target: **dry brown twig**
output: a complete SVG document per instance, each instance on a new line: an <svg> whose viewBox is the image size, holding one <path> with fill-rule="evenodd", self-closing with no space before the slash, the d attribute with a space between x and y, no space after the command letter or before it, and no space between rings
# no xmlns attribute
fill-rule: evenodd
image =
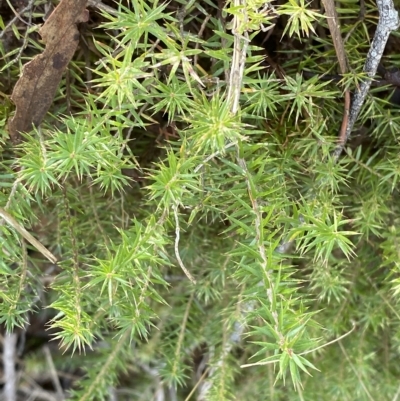
<svg viewBox="0 0 400 401"><path fill-rule="evenodd" d="M339 64L341 74L346 74L348 71L348 62L347 57L344 46L344 42L342 38L340 28L338 16L335 5L334 0L322 0L327 18L328 25L331 35L337 57ZM344 111L338 143L341 144L345 141L345 137L348 124L350 105L350 91L346 90L344 94L345 96Z"/></svg>
<svg viewBox="0 0 400 401"><path fill-rule="evenodd" d="M57 263L57 258L45 247L37 240L20 224L7 212L2 208L0 208L0 224L3 224L3 221L5 221L26 240L40 252L44 256L52 263Z"/></svg>

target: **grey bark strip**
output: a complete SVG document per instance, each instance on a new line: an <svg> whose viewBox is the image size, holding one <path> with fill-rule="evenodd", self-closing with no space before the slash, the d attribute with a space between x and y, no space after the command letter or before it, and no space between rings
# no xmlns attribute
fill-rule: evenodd
<svg viewBox="0 0 400 401"><path fill-rule="evenodd" d="M361 83L359 89L355 93L350 111L349 119L345 137L343 141L335 150L333 155L336 160L338 159L346 143L350 136L364 102L367 94L371 85L372 80L376 73L388 39L391 32L397 29L400 25L399 17L392 0L377 0L377 3L379 15L379 20L373 40L364 65L364 70L367 74L367 79Z"/></svg>
<svg viewBox="0 0 400 401"><path fill-rule="evenodd" d="M15 360L17 337L16 333L6 333L4 337L3 346L3 357L4 379L4 384L3 395L5 400L10 401L16 401L16 375Z"/></svg>

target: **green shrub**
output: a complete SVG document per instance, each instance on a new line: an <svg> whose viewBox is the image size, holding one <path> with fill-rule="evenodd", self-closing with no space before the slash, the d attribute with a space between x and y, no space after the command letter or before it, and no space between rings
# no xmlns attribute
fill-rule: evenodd
<svg viewBox="0 0 400 401"><path fill-rule="evenodd" d="M398 311L400 245L398 180L400 175L398 106L390 103L391 88L379 85L370 92L357 124L355 135L337 162L333 155L343 115L343 92L355 89L364 76L362 69L377 16L375 5L367 2L364 18L359 20L357 3L341 0L338 9L350 70L339 84L321 76L337 74L337 61L323 12L302 1L267 3L260 0L232 1L222 10L210 0L163 3L153 0L131 0L103 13L101 25L86 37L84 51L78 51L41 127L28 134L18 149L11 149L5 126L11 107L7 95L1 106L1 205L18 223L32 233L60 261L53 265L22 238L15 225L3 219L0 241L0 320L8 330L26 326L37 314L47 316L51 334L65 354L54 359L58 370L84 368L84 378L74 381L71 400L109 400L114 389L122 400L172 399L225 400L395 400L398 392L400 332ZM274 68L261 43L270 28L278 51ZM14 85L20 67L3 48L4 69ZM386 64L398 62L400 57L388 49ZM34 53L37 38L29 35L28 49ZM27 355L26 359L39 366L40 354Z"/></svg>

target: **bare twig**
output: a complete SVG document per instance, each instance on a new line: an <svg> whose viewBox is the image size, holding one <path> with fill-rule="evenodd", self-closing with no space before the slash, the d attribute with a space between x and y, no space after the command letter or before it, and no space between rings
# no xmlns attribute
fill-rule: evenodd
<svg viewBox="0 0 400 401"><path fill-rule="evenodd" d="M5 221L33 246L44 256L52 263L57 263L57 258L45 247L37 240L20 224L8 213L2 208L0 208L0 217ZM0 224L4 224L3 223L0 219Z"/></svg>
<svg viewBox="0 0 400 401"><path fill-rule="evenodd" d="M185 399L184 401L189 401L191 397L194 393L200 384L202 383L206 376L209 372L210 368L209 367L205 369L205 370L195 385L192 389L189 394Z"/></svg>
<svg viewBox="0 0 400 401"><path fill-rule="evenodd" d="M16 56L13 60L13 63L16 63L20 59L22 54L26 47L28 43L29 28L26 28L23 40L23 44L21 45L19 50ZM29 4L27 5L30 5L29 19L28 26L31 26L32 24L32 8L34 1L35 0L30 0Z"/></svg>
<svg viewBox="0 0 400 401"><path fill-rule="evenodd" d="M348 69L348 62L344 46L344 43L341 35L339 21L334 0L322 0L324 6L328 24L335 50L338 60L341 74L347 73ZM350 104L350 93L347 89L344 94L345 98L344 107L344 114L342 120L341 128L339 136L338 145L342 145L345 141L346 133L348 125L349 114Z"/></svg>
<svg viewBox="0 0 400 401"><path fill-rule="evenodd" d="M350 103L351 103L349 90L346 90L345 94L344 113L342 120L341 128L340 131L339 135L338 144L340 146L344 145L344 144L346 140L346 134L348 125L350 108Z"/></svg>
<svg viewBox="0 0 400 401"><path fill-rule="evenodd" d="M210 20L211 16L210 14L208 15L207 15L202 24L198 33L197 37L200 38L201 38L209 20ZM194 61L193 63L194 67L196 67L198 63L198 59L199 55L197 53L194 57ZM199 47L199 42L197 42L195 46L196 51Z"/></svg>
<svg viewBox="0 0 400 401"><path fill-rule="evenodd" d="M355 93L350 111L348 125L344 137L335 150L333 155L336 161L338 159L347 141L350 136L364 102L367 94L371 85L372 80L376 73L386 45L386 43L391 32L397 29L400 25L399 17L392 0L377 0L377 4L379 13L379 20L373 40L364 65L364 71L367 75L367 79L361 83L359 88Z"/></svg>
<svg viewBox="0 0 400 401"><path fill-rule="evenodd" d="M88 5L99 9L105 11L111 15L118 15L118 11L106 5L99 0L88 0Z"/></svg>
<svg viewBox="0 0 400 401"><path fill-rule="evenodd" d="M322 0L325 9L325 13L327 17L327 21L338 60L340 68L342 74L346 73L348 69L348 64L347 57L345 52L344 45L340 30L339 19L337 13L335 4L333 0Z"/></svg>
<svg viewBox="0 0 400 401"><path fill-rule="evenodd" d="M16 401L16 380L15 361L16 353L17 333L6 333L4 337L3 348L3 356L4 378L4 399L8 401Z"/></svg>
<svg viewBox="0 0 400 401"><path fill-rule="evenodd" d="M35 0L30 0L27 6L24 8L18 13L14 8L10 2L11 1L7 0L7 2L10 8L13 12L15 16L7 25L1 33L0 36L0 40L5 33L16 21L17 20L19 20L28 26L32 24L28 23L22 19L21 15L27 11L29 11L32 7Z"/></svg>
<svg viewBox="0 0 400 401"><path fill-rule="evenodd" d="M178 215L177 206L175 205L174 204L173 208L175 219L176 226L175 245L174 250L175 248L175 254L179 265L185 274L193 284L196 284L196 281L189 271L188 271L183 262L180 256L179 251L180 232L179 219Z"/></svg>
<svg viewBox="0 0 400 401"><path fill-rule="evenodd" d="M32 389L30 386L22 385L20 386L19 386L18 390L27 396L26 400L29 401L39 399L47 401L58 401L57 398L54 394L54 393L42 390L39 388Z"/></svg>
<svg viewBox="0 0 400 401"><path fill-rule="evenodd" d="M64 395L55 366L52 358L50 350L48 346L43 346L43 351L45 355L47 363L50 369L51 378L52 378L53 385L56 391L58 401L61 401L65 399Z"/></svg>

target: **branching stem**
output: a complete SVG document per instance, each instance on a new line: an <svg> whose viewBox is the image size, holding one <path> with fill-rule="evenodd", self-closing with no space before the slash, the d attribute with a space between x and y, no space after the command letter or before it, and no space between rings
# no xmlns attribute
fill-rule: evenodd
<svg viewBox="0 0 400 401"><path fill-rule="evenodd" d="M346 143L350 136L371 85L372 80L376 73L386 45L390 33L395 30L400 26L400 22L397 10L396 11L392 0L377 0L377 3L379 15L379 20L373 40L364 65L364 71L367 75L367 79L361 83L359 88L355 93L351 107L345 136L341 140L334 152L334 159L338 159Z"/></svg>

